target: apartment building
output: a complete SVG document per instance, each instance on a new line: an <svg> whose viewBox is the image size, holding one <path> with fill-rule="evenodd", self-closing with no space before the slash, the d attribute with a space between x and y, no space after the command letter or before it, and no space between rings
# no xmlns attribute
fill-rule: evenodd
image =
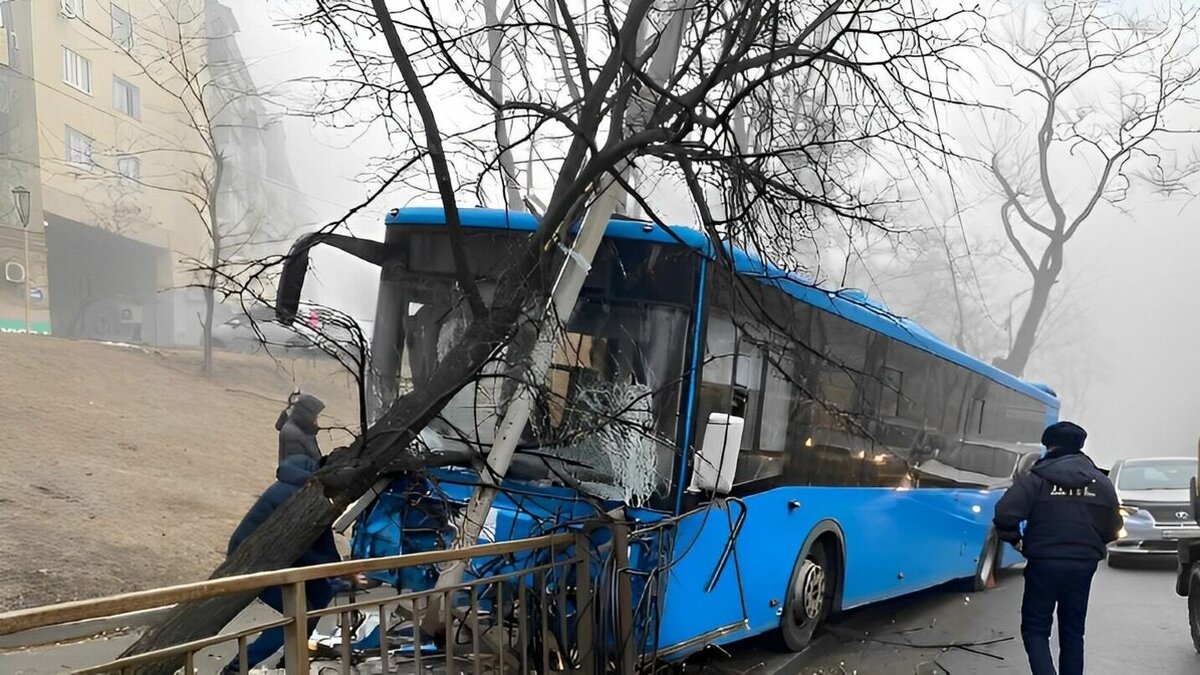
<svg viewBox="0 0 1200 675"><path fill-rule="evenodd" d="M215 147L226 159L230 177L221 184L223 216L245 232L258 232L266 212L247 218L234 213L240 204L296 203L299 192L286 169L264 177L262 166L287 166L285 140L277 130L262 126L260 133L238 116L263 116L261 105L244 93L252 85L237 51L231 14L215 0L0 0L0 16L8 42L0 57L0 262L7 272L0 284L0 330L24 330L27 287L31 329L71 337L131 340L163 345L195 345L200 339L198 316L203 310L196 261L208 259L211 249L206 213ZM212 104L215 81L239 74L240 105ZM31 192L28 227L23 227L9 194L19 185ZM247 129L235 140L217 128ZM275 214L272 222L296 222ZM229 32L213 35L214 25Z"/></svg>

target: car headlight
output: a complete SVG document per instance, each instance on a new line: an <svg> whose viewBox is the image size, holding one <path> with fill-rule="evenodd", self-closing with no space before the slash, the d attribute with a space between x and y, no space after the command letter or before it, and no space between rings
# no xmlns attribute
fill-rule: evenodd
<svg viewBox="0 0 1200 675"><path fill-rule="evenodd" d="M1125 505L1121 505L1119 508L1119 513L1123 518L1127 518L1136 514L1141 510L1136 507Z"/></svg>

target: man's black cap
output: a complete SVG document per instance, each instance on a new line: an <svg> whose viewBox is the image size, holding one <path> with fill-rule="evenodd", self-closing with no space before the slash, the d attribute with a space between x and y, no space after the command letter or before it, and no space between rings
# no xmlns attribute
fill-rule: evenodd
<svg viewBox="0 0 1200 675"><path fill-rule="evenodd" d="M1047 449L1061 449L1078 451L1082 449L1088 433L1077 424L1067 421L1060 421L1046 428L1042 435L1041 442Z"/></svg>

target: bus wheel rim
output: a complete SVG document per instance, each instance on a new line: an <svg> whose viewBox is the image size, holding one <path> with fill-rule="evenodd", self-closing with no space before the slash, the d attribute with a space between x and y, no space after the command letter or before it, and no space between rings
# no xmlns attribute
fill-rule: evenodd
<svg viewBox="0 0 1200 675"><path fill-rule="evenodd" d="M823 606L826 593L826 574L824 569L812 559L806 559L801 568L796 596L798 607L794 614L799 623L805 623L819 618Z"/></svg>
<svg viewBox="0 0 1200 675"><path fill-rule="evenodd" d="M990 579L994 571L996 559L995 546L989 541L985 547L983 563L981 567L981 580L985 583Z"/></svg>

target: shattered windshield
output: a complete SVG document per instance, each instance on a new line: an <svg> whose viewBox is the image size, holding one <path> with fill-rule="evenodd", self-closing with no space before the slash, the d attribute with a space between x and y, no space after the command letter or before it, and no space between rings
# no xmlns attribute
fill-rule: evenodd
<svg viewBox="0 0 1200 675"><path fill-rule="evenodd" d="M660 245L610 240L601 246L574 312L557 335L550 370L535 389L535 409L518 445L517 477L578 488L599 498L650 504L669 495L675 458L675 436L679 411L679 393L690 311L686 304L693 290L688 253ZM469 325L470 315L452 276L448 253L430 246L444 240L441 235L422 234L409 241L408 255L421 254L417 264L392 264L385 268L381 285L380 316L386 304L395 310L388 326L376 325L376 372L397 373L396 385L379 388L397 394L428 379ZM503 352L485 367L479 378L458 392L431 426L446 446L488 453L507 403L518 390ZM488 302L496 284L487 272L496 257L511 255L520 235L488 233L470 242L472 265Z"/></svg>

